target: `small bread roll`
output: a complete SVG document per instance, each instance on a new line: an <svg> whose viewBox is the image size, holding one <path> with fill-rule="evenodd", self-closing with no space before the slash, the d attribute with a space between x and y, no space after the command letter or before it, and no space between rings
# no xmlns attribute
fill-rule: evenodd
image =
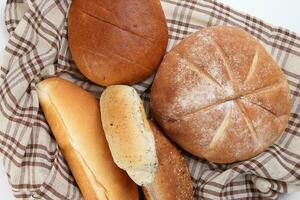
<svg viewBox="0 0 300 200"><path fill-rule="evenodd" d="M98 101L90 94L74 84L59 78L51 78L41 82L37 86L37 91L41 107L60 148L75 178L85 200L106 200L127 199L138 200L138 192L136 184L133 183L124 171L118 168L113 161L102 129Z"/></svg>
<svg viewBox="0 0 300 200"><path fill-rule="evenodd" d="M128 86L117 85L119 86L110 86L103 92L100 100L101 114L103 128L115 163L121 168L127 171L128 175L132 178L133 181L139 185L149 184L153 182L157 165L157 159L155 147L155 143L151 128L147 120L146 114L144 110L142 102L134 89Z"/></svg>
<svg viewBox="0 0 300 200"><path fill-rule="evenodd" d="M142 185L145 195L147 199L174 200L188 200L193 198L192 183L188 170L186 162L183 157L173 144L166 138L154 124L148 121L140 98L134 88L127 86L118 85L108 87L103 93L100 99L100 104L103 128L114 160L120 168L126 170L129 175L138 185Z"/></svg>

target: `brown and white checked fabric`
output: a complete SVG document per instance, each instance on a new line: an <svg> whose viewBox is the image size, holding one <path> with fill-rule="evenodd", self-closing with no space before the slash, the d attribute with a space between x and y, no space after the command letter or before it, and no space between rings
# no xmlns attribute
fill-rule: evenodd
<svg viewBox="0 0 300 200"><path fill-rule="evenodd" d="M72 61L68 47L67 38L67 13L71 0L8 0L5 15L5 20L10 37L9 41L6 47L0 70L0 154L15 196L20 199L67 199L74 200L81 199L81 195L53 138L39 107L35 86L40 81L51 76L59 76L74 82L97 96L101 93L102 89L88 81L76 70ZM284 29L271 26L258 19L238 12L220 3L210 0L162 0L163 9L167 18L169 30L169 41L168 50L189 34L204 27L215 25L232 25L241 27L260 40L282 67L289 81L293 103L293 108L289 123L283 135L275 144L253 159L229 165L216 165L197 158L185 153L194 185L195 199L276 199L278 194L300 190L300 54L300 37L294 33ZM144 98L146 110L149 110L149 88L152 78L134 86Z"/></svg>

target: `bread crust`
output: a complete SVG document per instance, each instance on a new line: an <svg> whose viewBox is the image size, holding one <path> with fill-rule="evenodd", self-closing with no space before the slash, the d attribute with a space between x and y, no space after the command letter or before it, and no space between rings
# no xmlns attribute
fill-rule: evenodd
<svg viewBox="0 0 300 200"><path fill-rule="evenodd" d="M113 161L110 151L101 126L101 121L98 102L93 96L74 84L65 80L58 78L51 78L40 82L37 86L37 90L39 98L40 104L50 127L63 154L80 189L84 199L105 199L109 200L120 199L138 199L138 195L137 186L133 183L125 172L117 167Z"/></svg>
<svg viewBox="0 0 300 200"><path fill-rule="evenodd" d="M193 189L192 182L191 178L189 174L187 163L183 156L175 146L164 136L162 132L157 126L154 122L150 121L151 128L152 128L155 139L156 151L158 159L158 167L155 176L154 183L144 186L143 189L147 200L154 200L158 199L165 200L193 200Z"/></svg>
<svg viewBox="0 0 300 200"><path fill-rule="evenodd" d="M286 126L291 108L290 92L286 78L278 65L259 42L242 29L236 27L222 26L216 26L203 29L193 34L185 39L166 55L160 67L153 83L151 95L151 107L155 118L170 138L184 149L197 156L218 163L230 163L251 158L270 146L282 133Z"/></svg>
<svg viewBox="0 0 300 200"><path fill-rule="evenodd" d="M98 0L91 0L87 1L77 0L73 0L71 6L68 19L68 33L70 50L76 65L81 72L90 80L100 85L106 86L116 84L131 84L139 82L147 78L153 73L160 63L164 55L168 39L168 32L165 17L159 0L122 0L118 1Z"/></svg>

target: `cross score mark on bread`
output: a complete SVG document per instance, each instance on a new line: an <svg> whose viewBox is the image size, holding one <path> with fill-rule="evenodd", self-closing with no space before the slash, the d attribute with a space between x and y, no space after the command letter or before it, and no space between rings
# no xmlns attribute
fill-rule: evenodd
<svg viewBox="0 0 300 200"><path fill-rule="evenodd" d="M251 36L240 28L219 26L205 29L193 34L178 45L165 57L154 81L151 96L151 103L154 116L171 138L186 150L198 156L215 162L226 163L247 159L259 153L272 143L283 131L286 126L291 107L288 84L280 68L262 46Z"/></svg>

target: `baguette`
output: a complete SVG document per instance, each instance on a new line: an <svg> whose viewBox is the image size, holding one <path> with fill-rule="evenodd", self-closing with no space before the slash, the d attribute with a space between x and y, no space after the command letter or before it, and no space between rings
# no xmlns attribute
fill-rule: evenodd
<svg viewBox="0 0 300 200"><path fill-rule="evenodd" d="M113 161L101 125L99 106L96 99L91 95L79 87L72 83L59 78L51 78L41 82L36 86L40 104L51 129L62 152L80 189L85 200L115 200L119 199L138 200L138 195L137 186L133 183L125 172L117 167Z"/></svg>

